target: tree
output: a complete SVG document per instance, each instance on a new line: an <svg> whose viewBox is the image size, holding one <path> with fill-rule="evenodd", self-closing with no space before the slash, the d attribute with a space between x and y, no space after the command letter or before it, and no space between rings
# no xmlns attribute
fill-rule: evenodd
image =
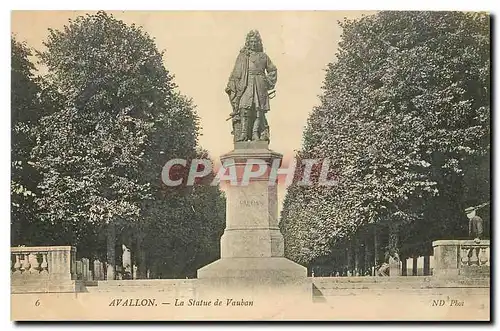
<svg viewBox="0 0 500 331"><path fill-rule="evenodd" d="M282 227L285 234L287 255L304 263L331 252L333 246L341 240L352 235L365 224L374 223L390 232L389 247L399 248L398 236L404 236L413 251L428 249L430 239L463 235L462 225L466 225L464 210L467 205L489 201L490 80L489 15L481 13L439 12L382 12L356 20L345 20L340 24L343 30L336 61L328 65L320 106L313 110L304 133L304 142L299 158L327 158L332 161L339 184L334 187L294 187L288 190L282 220Z"/></svg>
<svg viewBox="0 0 500 331"><path fill-rule="evenodd" d="M100 233L103 226L112 227L118 223L140 221L144 202L155 198L154 183L160 181L160 171L155 179L152 174L156 171L160 158L168 158L196 144L197 134L196 115L186 99L176 92L172 76L163 65L163 53L158 51L152 38L138 26L126 24L103 12L92 15L80 16L60 30L50 30L50 34L45 44L47 50L39 54L41 64L47 67L49 73L46 78L65 98L65 104L55 112L41 119L41 129L38 133L39 143L33 151L37 168L42 174L40 193L36 200L42 221L61 228L61 238L70 243L78 245L96 229ZM94 229L90 234L87 229Z"/></svg>
<svg viewBox="0 0 500 331"><path fill-rule="evenodd" d="M216 175L212 173L195 182L194 186L183 185L172 188L162 187L160 192L164 195L162 199L159 199L146 210L148 223L145 241L149 265L157 278L173 278L196 277L196 270L220 257L220 239L225 227L225 198L219 187L210 185ZM200 149L190 158L205 159L209 158L207 151ZM187 172L182 180L186 184ZM186 164L191 164L189 159Z"/></svg>
<svg viewBox="0 0 500 331"><path fill-rule="evenodd" d="M34 134L42 109L40 100L41 90L40 82L34 74L34 66L30 59L32 52L26 44L18 41L12 36L11 41L11 122L12 126L11 135L12 142L11 151L11 206L12 210L11 221L11 245L25 244L29 237L28 229L33 222L33 217L35 208L33 200L35 194L37 182L37 173L30 163L30 153L35 143Z"/></svg>
<svg viewBox="0 0 500 331"><path fill-rule="evenodd" d="M41 175L40 194L36 200L41 216L41 222L59 230L58 235L53 241L76 245L81 256L102 258L107 255L108 272L114 273L113 265L119 258L116 253L117 242L123 242L132 249L134 261L138 263L141 277L145 276L146 263L159 277L193 275L200 264L217 257L219 235L224 224L224 200L218 188L207 186L168 188L161 181L162 168L168 160L175 158L192 159L207 152L197 151L199 121L193 102L177 91L172 76L163 65L163 53L157 50L153 39L139 27L127 25L102 11L94 15L81 16L59 31L51 30L46 46L47 50L39 55L49 72L46 78L64 98L63 104L54 112L42 118L37 138L39 142L32 152Z"/></svg>

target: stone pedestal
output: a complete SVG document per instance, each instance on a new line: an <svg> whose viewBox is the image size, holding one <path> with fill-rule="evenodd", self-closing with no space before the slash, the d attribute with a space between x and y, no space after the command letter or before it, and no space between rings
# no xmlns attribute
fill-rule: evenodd
<svg viewBox="0 0 500 331"><path fill-rule="evenodd" d="M229 153L222 156L221 161L229 173L234 173L238 183L228 183L226 209L226 228L221 240L221 259L214 262L198 270L197 275L199 279L211 279L215 282L228 281L259 283L293 283L307 278L307 271L304 267L284 258L284 241L278 225L277 182L269 180L272 167L278 169L282 159L282 155L268 149L268 142L243 142L235 144L235 149ZM253 171L254 175L245 182L245 171L248 175L249 171Z"/></svg>

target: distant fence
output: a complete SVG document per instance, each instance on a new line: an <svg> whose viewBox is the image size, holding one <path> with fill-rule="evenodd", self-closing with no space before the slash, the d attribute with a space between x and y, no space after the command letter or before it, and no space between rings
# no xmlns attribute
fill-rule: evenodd
<svg viewBox="0 0 500 331"><path fill-rule="evenodd" d="M490 240L438 240L433 242L433 248L434 254L429 256L421 256L409 258L401 261L398 266L391 267L390 275L415 276L455 276L462 275L474 277L489 277L491 260L490 255ZM374 276L378 274L375 267L363 270L348 270L344 267L332 265L323 265L321 266L313 266L311 272L311 277L342 277L365 276ZM331 269L339 268L343 270L338 272Z"/></svg>
<svg viewBox="0 0 500 331"><path fill-rule="evenodd" d="M87 281L99 281L106 280L106 269L107 264L98 260L92 261L86 258L82 258L82 259L76 262L76 269L77 279ZM116 279L120 280L129 279L136 279L137 271L137 266L134 266L134 270L133 275L128 268L124 268L119 265L115 265L115 271Z"/></svg>
<svg viewBox="0 0 500 331"><path fill-rule="evenodd" d="M420 257L408 258L398 263L399 267L395 265L391 274L406 276L428 276L433 275L434 265L434 256L418 256ZM344 270L340 272L334 271L330 271L330 269L325 266L314 266L311 270L311 277L347 277L370 276L374 276L378 275L378 268L373 266L370 268L363 270ZM393 271L399 269L399 273Z"/></svg>
<svg viewBox="0 0 500 331"><path fill-rule="evenodd" d="M428 276L433 274L434 266L434 256L418 256L420 257L408 258L406 260L404 265L403 263L403 269L402 274L406 276ZM406 265L406 271L405 267Z"/></svg>

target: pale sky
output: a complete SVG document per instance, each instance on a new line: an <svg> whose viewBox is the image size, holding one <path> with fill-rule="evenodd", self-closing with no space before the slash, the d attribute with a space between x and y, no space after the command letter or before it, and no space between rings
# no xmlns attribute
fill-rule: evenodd
<svg viewBox="0 0 500 331"><path fill-rule="evenodd" d="M155 39L158 49L165 50L164 62L168 70L175 75L175 82L182 93L193 99L201 119L202 133L199 142L202 147L208 150L213 160L233 149L230 121L224 121L232 110L224 90L238 52L244 43L246 34L251 29L258 29L263 39L264 50L278 68L278 79L276 87L276 96L270 103L271 109L268 114L271 136L270 149L285 155L286 160L294 156L294 150L300 150L303 130L309 114L314 106L319 104L319 97L327 63L334 61L341 30L337 23L345 17L352 18L373 13L356 11L193 11L108 11L118 19L141 26ZM48 28L61 29L70 19L86 13L81 11L12 11L12 32L19 41L25 41L33 48L43 50L42 41L48 37ZM283 187L279 190L279 201L283 199L285 191Z"/></svg>

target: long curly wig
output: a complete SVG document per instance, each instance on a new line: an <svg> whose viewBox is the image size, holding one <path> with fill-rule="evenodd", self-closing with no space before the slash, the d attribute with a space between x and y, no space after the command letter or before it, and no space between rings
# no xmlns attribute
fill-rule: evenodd
<svg viewBox="0 0 500 331"><path fill-rule="evenodd" d="M244 48L247 50L250 50L250 39L255 38L257 39L257 49L254 49L254 51L261 52L263 51L263 48L262 39L258 30L251 30L247 35L246 37L245 46Z"/></svg>

